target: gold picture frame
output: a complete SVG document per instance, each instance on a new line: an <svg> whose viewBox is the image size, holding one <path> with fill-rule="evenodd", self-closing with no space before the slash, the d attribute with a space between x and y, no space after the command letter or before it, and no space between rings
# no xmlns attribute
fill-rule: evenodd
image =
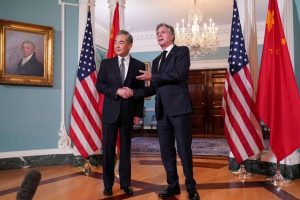
<svg viewBox="0 0 300 200"><path fill-rule="evenodd" d="M52 27L5 20L0 19L0 84L28 85L39 86L53 86L53 55L54 35L54 31Z"/></svg>
<svg viewBox="0 0 300 200"><path fill-rule="evenodd" d="M144 62L145 64L145 71L151 72L151 62ZM150 81L145 81L145 86L147 86L145 87L150 86ZM146 97L143 99L147 100L150 100L151 99L151 95L150 97Z"/></svg>

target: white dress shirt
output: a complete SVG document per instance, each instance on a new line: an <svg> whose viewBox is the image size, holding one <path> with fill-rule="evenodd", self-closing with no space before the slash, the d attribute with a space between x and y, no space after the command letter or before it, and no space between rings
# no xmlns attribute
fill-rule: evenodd
<svg viewBox="0 0 300 200"><path fill-rule="evenodd" d="M165 58L167 58L167 57L174 46L174 44L169 45L166 49L163 49L163 51L167 51ZM161 59L160 58L159 65L160 66Z"/></svg>
<svg viewBox="0 0 300 200"><path fill-rule="evenodd" d="M33 55L33 52L32 54L28 56L23 58L21 64L22 66L27 62L30 60Z"/></svg>
<svg viewBox="0 0 300 200"><path fill-rule="evenodd" d="M165 49L163 50L167 51L166 55L166 59L167 57L174 46L174 44L172 44L170 45Z"/></svg>

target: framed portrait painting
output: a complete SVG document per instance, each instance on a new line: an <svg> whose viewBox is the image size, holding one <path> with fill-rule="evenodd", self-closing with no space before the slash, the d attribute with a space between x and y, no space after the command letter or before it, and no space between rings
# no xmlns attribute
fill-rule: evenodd
<svg viewBox="0 0 300 200"><path fill-rule="evenodd" d="M39 86L53 86L53 54L54 32L52 27L24 23L5 20L0 19L0 84L30 85Z"/></svg>

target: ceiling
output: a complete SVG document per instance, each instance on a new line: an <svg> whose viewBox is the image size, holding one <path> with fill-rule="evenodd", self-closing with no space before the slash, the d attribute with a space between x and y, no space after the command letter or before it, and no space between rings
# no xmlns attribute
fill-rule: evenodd
<svg viewBox="0 0 300 200"><path fill-rule="evenodd" d="M136 32L153 31L158 23L163 22L176 26L176 22L184 18L186 19L188 10L192 9L194 4L194 0L126 0L124 13L125 17L125 29L133 33ZM233 0L196 0L197 7L200 8L203 14L203 21L206 22L212 17L216 25L229 25L231 24ZM96 0L95 16L96 23L108 31L109 17L109 5L107 0ZM256 0L256 16L258 22L265 21L267 9L268 0Z"/></svg>

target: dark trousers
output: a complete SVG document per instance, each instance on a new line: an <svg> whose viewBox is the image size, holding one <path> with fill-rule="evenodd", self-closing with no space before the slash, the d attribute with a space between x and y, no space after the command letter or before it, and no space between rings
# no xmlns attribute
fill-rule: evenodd
<svg viewBox="0 0 300 200"><path fill-rule="evenodd" d="M103 179L105 188L113 188L114 178L115 154L116 143L117 137L118 129L120 129L120 161L119 166L120 186L130 186L131 182L131 161L130 157L131 149L131 139L132 123L127 123L119 117L116 123L112 124L102 124L103 136Z"/></svg>
<svg viewBox="0 0 300 200"><path fill-rule="evenodd" d="M185 183L188 191L195 190L195 181L193 178L193 168L192 157L191 144L192 140L191 123L191 117L189 114L187 115L176 116L176 117L169 116L167 112L164 112L162 119L157 121L158 123L158 129L159 139L161 154L162 161L167 175L167 182L169 187L173 188L179 186L178 178L176 162L176 158L175 139L176 141L178 153L182 163L184 174L186 178Z"/></svg>

